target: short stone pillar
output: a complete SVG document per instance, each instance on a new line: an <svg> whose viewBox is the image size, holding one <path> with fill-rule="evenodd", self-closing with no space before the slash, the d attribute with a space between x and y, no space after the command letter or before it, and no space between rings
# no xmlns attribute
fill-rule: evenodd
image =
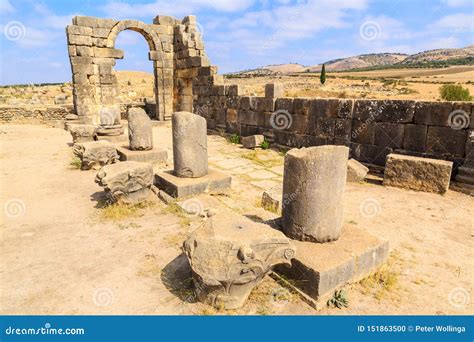
<svg viewBox="0 0 474 342"><path fill-rule="evenodd" d="M153 147L153 141L152 126L151 121L149 117L143 109L139 108L128 108L128 124L129 146L130 150L151 150Z"/></svg>
<svg viewBox="0 0 474 342"><path fill-rule="evenodd" d="M297 240L317 242L326 242L337 240L341 233L343 221L343 207L342 198L346 183L347 165L349 150L346 146L321 146L290 150L285 156L283 187L282 220L283 231L288 236Z"/></svg>
<svg viewBox="0 0 474 342"><path fill-rule="evenodd" d="M207 138L207 131L206 120L201 116L188 112L175 112L172 116L173 149L174 167L174 175L178 177L191 178L197 178L207 175L208 171Z"/></svg>

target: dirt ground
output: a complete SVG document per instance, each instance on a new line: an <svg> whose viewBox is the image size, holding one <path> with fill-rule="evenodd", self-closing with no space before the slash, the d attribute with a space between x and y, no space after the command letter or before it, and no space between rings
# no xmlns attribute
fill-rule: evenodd
<svg viewBox="0 0 474 342"><path fill-rule="evenodd" d="M356 226L382 239L389 240L391 253L388 261L377 274L362 281L345 287L350 306L343 309L327 308L317 312L268 276L253 292L244 308L230 311L218 310L194 301L188 275L175 272L185 261L180 254L180 246L187 233L202 222L200 217L183 213L176 205L167 206L158 201L128 213L120 219L107 209L100 208L101 189L94 181L96 171L80 171L72 165L71 138L69 133L60 129L37 125L2 125L0 129L0 177L2 213L0 233L0 314L300 314L472 314L473 274L474 198L451 190L444 196L384 187L375 182L357 184L348 182L344 198L346 227ZM259 207L259 199L263 190L281 191L283 156L275 151L263 150L252 152L231 144L222 137L211 134L208 139L210 165L233 175L232 191L219 195L205 194L194 199L205 208L233 212L263 220L278 216ZM166 147L171 158L171 136L169 124L154 127L154 138L157 145Z"/></svg>

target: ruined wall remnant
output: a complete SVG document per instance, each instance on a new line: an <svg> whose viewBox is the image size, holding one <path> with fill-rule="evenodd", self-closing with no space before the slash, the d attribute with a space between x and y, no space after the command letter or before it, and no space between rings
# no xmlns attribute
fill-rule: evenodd
<svg viewBox="0 0 474 342"><path fill-rule="evenodd" d="M146 24L137 20L124 20L120 21L90 17L77 16L72 19L73 24L66 28L69 55L73 77L73 97L76 113L86 122L98 124L99 114L103 108L120 111L120 105L118 98L118 84L114 69L116 59L125 58L122 50L115 49L115 41L119 33L124 30L133 30L143 35L149 46L149 58L153 63L155 80L154 87L156 103L156 119L163 120L170 117L173 111L182 110L192 111L193 102L192 79L198 76L200 68L209 66L209 62L204 52L204 48L201 37L197 29L195 16L188 16L181 20L167 16L159 16L155 17L152 24Z"/></svg>
<svg viewBox="0 0 474 342"><path fill-rule="evenodd" d="M453 161L453 177L457 172L457 168L473 155L469 151L468 136L474 132L474 102L443 102L400 100L335 99L277 97L271 92L263 96L245 96L242 87L238 85L224 84L221 79L218 84L206 85L204 81L194 82L194 93L199 95L195 102L195 112L206 118L209 129L222 130L244 136L263 134L267 141L287 148L329 145L344 145L350 148L351 157L363 163L385 166L387 154L395 153ZM221 75L212 75L209 79L220 79Z"/></svg>

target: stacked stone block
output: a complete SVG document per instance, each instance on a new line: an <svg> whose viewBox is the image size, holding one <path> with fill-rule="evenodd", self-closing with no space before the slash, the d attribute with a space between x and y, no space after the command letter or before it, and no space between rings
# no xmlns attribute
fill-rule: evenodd
<svg viewBox="0 0 474 342"><path fill-rule="evenodd" d="M466 157L466 144L469 131L469 122L472 126L472 102L434 102L401 100L323 99L274 97L283 94L283 90L278 85L270 84L266 86L266 97L242 96L242 90L236 85L224 85L216 74L195 79L194 93L199 96L195 103L195 112L205 117L208 122L208 129L221 129L244 136L263 134L268 141L287 148L327 145L344 145L349 147L351 157L363 163L384 166L388 154L394 153L453 161L453 176ZM457 111L466 118L467 125L453 123L453 113ZM279 123L272 120L272 116L281 119Z"/></svg>

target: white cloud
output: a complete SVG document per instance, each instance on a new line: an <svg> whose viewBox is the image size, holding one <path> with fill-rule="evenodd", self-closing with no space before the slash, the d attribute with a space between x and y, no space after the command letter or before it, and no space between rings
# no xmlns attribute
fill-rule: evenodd
<svg viewBox="0 0 474 342"><path fill-rule="evenodd" d="M11 4L9 1L10 0L0 0L0 13L2 14L6 14L13 13L17 10Z"/></svg>
<svg viewBox="0 0 474 342"><path fill-rule="evenodd" d="M472 31L474 28L474 16L472 15L461 13L449 15L443 17L434 23L427 27L434 30L443 30L468 31Z"/></svg>
<svg viewBox="0 0 474 342"><path fill-rule="evenodd" d="M443 3L450 7L466 7L470 6L472 9L473 5L472 0L443 0L442 3Z"/></svg>
<svg viewBox="0 0 474 342"><path fill-rule="evenodd" d="M172 15L179 17L192 14L198 10L209 9L224 12L234 12L246 9L253 5L254 0L198 0L176 1L155 0L153 3L135 3L131 4L120 1L111 0L105 5L101 7L102 10L107 17L122 19L123 18L141 18L159 14Z"/></svg>

